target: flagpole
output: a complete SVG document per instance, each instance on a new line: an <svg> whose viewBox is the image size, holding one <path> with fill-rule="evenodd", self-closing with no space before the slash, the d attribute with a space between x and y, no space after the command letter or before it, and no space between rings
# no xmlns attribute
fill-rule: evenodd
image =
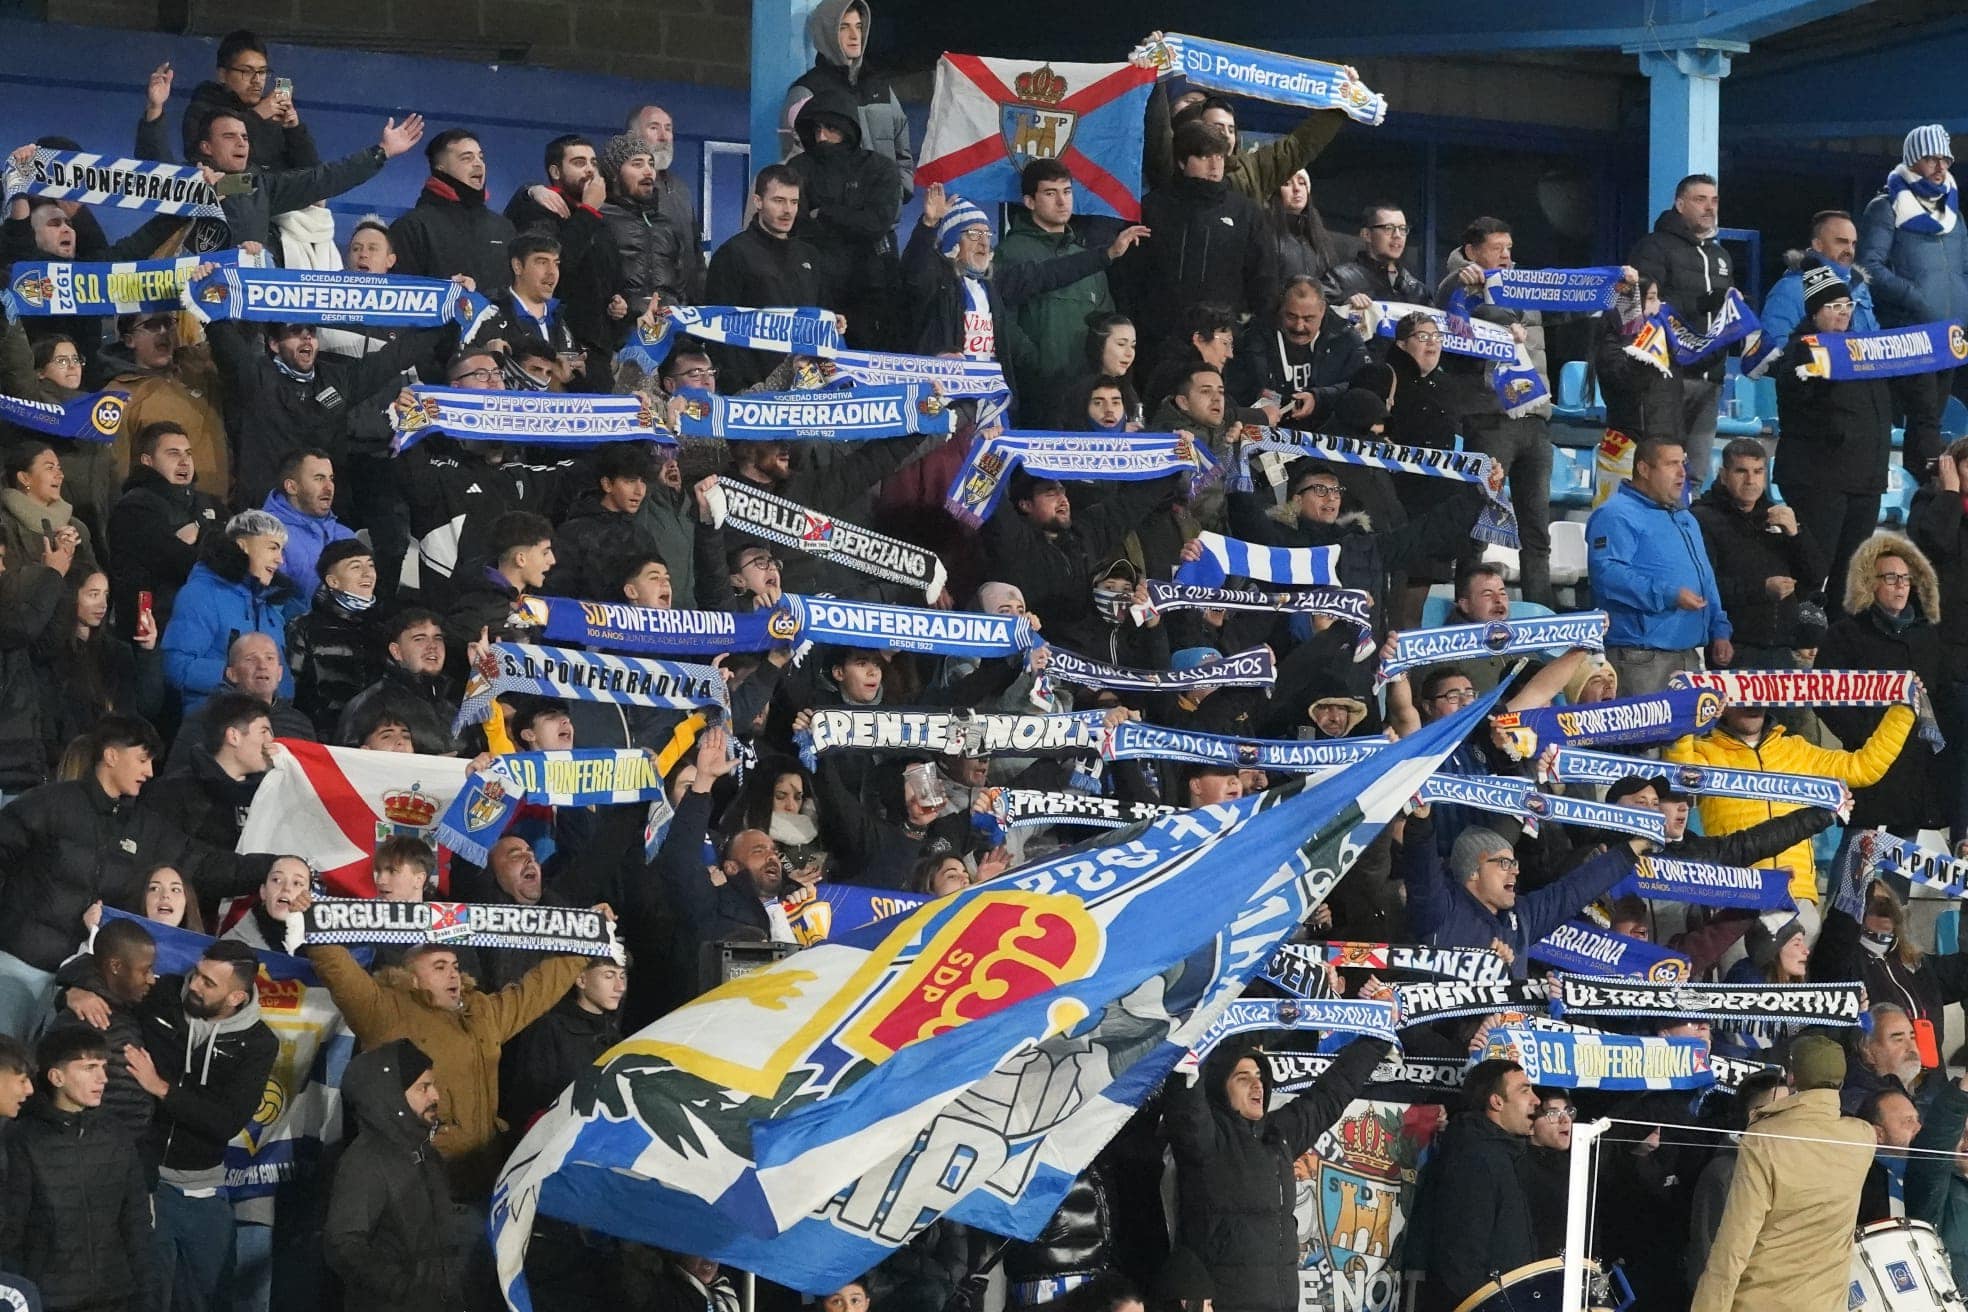
<svg viewBox="0 0 1968 1312"><path fill-rule="evenodd" d="M1586 1284L1584 1266L1587 1243L1588 1199L1590 1181L1591 1149L1595 1140L1609 1128L1611 1121L1602 1119L1574 1125L1570 1150L1566 1221L1563 1251L1563 1292L1560 1312L1584 1312Z"/></svg>

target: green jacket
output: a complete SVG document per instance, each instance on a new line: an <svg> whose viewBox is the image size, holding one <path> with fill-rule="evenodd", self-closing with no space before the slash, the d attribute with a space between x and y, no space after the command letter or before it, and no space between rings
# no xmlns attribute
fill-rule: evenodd
<svg viewBox="0 0 1968 1312"><path fill-rule="evenodd" d="M1254 149L1234 151L1226 161L1225 180L1230 189L1268 206L1282 185L1324 151L1348 120L1340 110L1314 110L1282 136ZM1164 185L1176 173L1167 83L1161 83L1151 95L1145 117L1144 155L1144 191Z"/></svg>
<svg viewBox="0 0 1968 1312"><path fill-rule="evenodd" d="M1957 1170L1954 1156L1929 1155L1921 1150L1953 1155L1968 1122L1968 1095L1956 1083L1944 1083L1923 1116L1922 1126L1912 1143L1906 1168L1904 1198L1907 1216L1933 1225L1948 1253L1957 1286L1968 1279L1968 1182Z"/></svg>
<svg viewBox="0 0 1968 1312"><path fill-rule="evenodd" d="M1105 271L1097 272L1064 287L1029 298L1018 306L1014 318L1030 349L1014 351L1011 356L1015 384L1026 408L1021 422L1027 427L1053 423L1052 411L1067 383L1089 372L1085 354L1088 315L1115 310ZM1005 264L1037 263L1091 249L1073 226L1055 235L1039 228L1025 209L1014 209L1009 232L999 243L995 260Z"/></svg>

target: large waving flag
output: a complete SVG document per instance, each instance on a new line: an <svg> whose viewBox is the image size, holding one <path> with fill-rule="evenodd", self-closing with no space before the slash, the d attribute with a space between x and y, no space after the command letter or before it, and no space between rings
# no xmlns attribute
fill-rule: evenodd
<svg viewBox="0 0 1968 1312"><path fill-rule="evenodd" d="M319 873L330 896L374 897L371 863L378 842L393 835L415 836L436 845L436 823L468 781L468 763L462 759L335 747L294 739L280 739L272 768L256 791L241 832L237 851L303 855Z"/></svg>
<svg viewBox="0 0 1968 1312"><path fill-rule="evenodd" d="M1056 159L1072 173L1077 185L1076 210L1133 220L1139 218L1144 108L1156 76L1154 69L1130 63L1042 63L947 53L940 59L917 179L919 184L944 183L954 192L981 205L1019 202L1021 170L1035 159Z"/></svg>
<svg viewBox="0 0 1968 1312"><path fill-rule="evenodd" d="M1035 1236L1077 1174L1338 881L1353 860L1487 710L1492 697L1324 781L1170 816L820 944L704 995L606 1053L532 1129L513 1154L494 1197L492 1226L502 1283L514 1308L531 1308L521 1276L526 1241L538 1214L720 1260L810 1293L835 1289L944 1214L1003 1234Z"/></svg>

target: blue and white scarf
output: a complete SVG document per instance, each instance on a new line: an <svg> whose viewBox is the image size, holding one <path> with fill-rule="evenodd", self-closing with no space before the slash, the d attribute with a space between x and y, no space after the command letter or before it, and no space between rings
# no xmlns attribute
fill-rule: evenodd
<svg viewBox="0 0 1968 1312"><path fill-rule="evenodd" d="M1129 720L1107 731L1100 743L1101 756L1108 760L1147 759L1308 774L1325 772L1362 760L1389 746L1387 738L1376 736L1319 740L1254 740L1175 729Z"/></svg>
<svg viewBox="0 0 1968 1312"><path fill-rule="evenodd" d="M78 397L65 402L51 402L0 395L0 421L48 436L88 442L107 443L116 440L127 404L127 395L119 392L103 392Z"/></svg>
<svg viewBox="0 0 1968 1312"><path fill-rule="evenodd" d="M1165 692L1202 687L1272 687L1276 679L1274 653L1267 647L1258 647L1227 655L1218 656L1188 670L1151 670L1120 667L1056 647L1051 647L1047 676L1087 688L1123 691Z"/></svg>
<svg viewBox="0 0 1968 1312"><path fill-rule="evenodd" d="M1339 546L1296 548L1274 547L1227 537L1207 530L1196 537L1203 553L1200 559L1182 563L1174 574L1175 582L1206 587L1221 587L1230 575L1266 582L1298 586L1335 586L1338 582Z"/></svg>
<svg viewBox="0 0 1968 1312"><path fill-rule="evenodd" d="M1861 875L1857 885L1862 892L1875 870L1896 875L1935 889L1950 897L1960 898L1968 895L1968 862L1929 851L1908 840L1896 839L1882 829L1860 832L1853 845L1858 852Z"/></svg>
<svg viewBox="0 0 1968 1312"><path fill-rule="evenodd" d="M1199 1058L1206 1055L1225 1040L1237 1034L1267 1031L1312 1031L1391 1040L1394 1036L1394 1008L1392 1002L1347 998L1279 999L1245 997L1232 1001L1191 1049Z"/></svg>
<svg viewBox="0 0 1968 1312"><path fill-rule="evenodd" d="M1027 617L933 609L815 596L788 595L784 600L803 640L846 646L979 659L1016 655L1043 644Z"/></svg>
<svg viewBox="0 0 1968 1312"><path fill-rule="evenodd" d="M1789 891L1789 870L1757 867L1745 868L1654 855L1641 858L1634 873L1611 890L1614 897L1636 894L1646 898L1714 907L1750 909L1762 911L1795 907Z"/></svg>
<svg viewBox="0 0 1968 1312"><path fill-rule="evenodd" d="M1379 1063L1366 1081L1369 1091L1381 1086L1403 1086L1390 1092L1396 1101L1440 1100L1442 1095L1462 1087L1467 1064L1455 1059L1410 1057L1396 1053ZM1265 1051L1262 1056L1270 1068L1272 1091L1277 1094L1300 1094L1314 1087L1332 1067L1337 1054L1325 1053Z"/></svg>
<svg viewBox="0 0 1968 1312"><path fill-rule="evenodd" d="M877 578L921 589L926 600L936 601L948 579L941 559L932 551L819 512L736 479L720 477L705 499L714 529L728 525L753 537L833 562Z"/></svg>
<svg viewBox="0 0 1968 1312"><path fill-rule="evenodd" d="M1670 687L1712 690L1733 705L1776 707L1865 707L1907 705L1915 714L1919 736L1937 753L1945 747L1945 740L1935 717L1932 702L1918 676L1910 671L1851 670L1755 671L1726 670L1676 673L1670 680Z"/></svg>
<svg viewBox="0 0 1968 1312"><path fill-rule="evenodd" d="M1664 692L1570 707L1537 708L1494 716L1492 724L1504 734L1506 751L1517 761L1535 758L1541 746L1592 745L1640 745L1667 741L1706 730L1720 715L1724 698L1712 691L1683 687Z"/></svg>
<svg viewBox="0 0 1968 1312"><path fill-rule="evenodd" d="M1817 332L1801 334L1792 340L1804 350L1804 359L1794 367L1797 378L1807 380L1849 381L1896 377L1950 370L1968 362L1968 334L1958 322L1935 322L1871 332Z"/></svg>
<svg viewBox="0 0 1968 1312"><path fill-rule="evenodd" d="M1282 945L1264 969L1265 979L1300 996L1322 996L1326 988L1324 966L1375 971L1405 971L1473 982L1499 982L1509 978L1509 965L1500 954L1486 949L1339 941Z"/></svg>
<svg viewBox="0 0 1968 1312"><path fill-rule="evenodd" d="M1692 963L1685 955L1664 949L1644 940L1619 934L1583 919L1564 922L1528 950L1531 959L1562 971L1672 983L1688 979L1692 974Z"/></svg>
<svg viewBox="0 0 1968 1312"><path fill-rule="evenodd" d="M1590 798L1539 792L1529 781L1507 776L1469 776L1438 772L1423 783L1416 795L1418 802L1460 806L1521 819L1528 832L1535 833L1541 821L1628 834L1665 843L1664 819L1658 811L1598 801Z"/></svg>
<svg viewBox="0 0 1968 1312"><path fill-rule="evenodd" d="M1314 60L1183 34L1166 34L1157 42L1136 47L1130 54L1130 62L1155 68L1160 76L1178 75L1192 88L1266 101L1302 109L1334 109L1365 125L1379 126L1387 113L1386 98L1368 89L1350 66Z"/></svg>
<svg viewBox="0 0 1968 1312"><path fill-rule="evenodd" d="M664 796L664 783L653 755L638 749L568 749L496 755L487 767L472 774L437 823L436 841L481 867L487 863L491 847L507 829L524 801L539 805L580 807L649 801Z"/></svg>
<svg viewBox="0 0 1968 1312"><path fill-rule="evenodd" d="M489 644L468 685L453 727L454 735L467 725L484 721L497 694L512 692L551 698L688 710L706 706L729 707L722 672L709 665L685 664L551 647L502 642Z"/></svg>
<svg viewBox="0 0 1968 1312"><path fill-rule="evenodd" d="M589 446L624 440L648 440L657 437L651 404L640 395L626 395L468 390L417 385L408 389L413 399L410 405L392 402L393 452L398 454L435 432L460 440L536 445Z"/></svg>
<svg viewBox="0 0 1968 1312"><path fill-rule="evenodd" d="M1513 417L1529 414L1550 399L1549 386L1538 372L1527 350L1507 327L1467 316L1467 293L1460 288L1451 294L1449 311L1419 304L1385 301L1374 301L1375 335L1393 340L1400 319L1417 312L1433 318L1443 335L1442 349L1450 354L1482 360L1492 365L1490 383L1503 412ZM1344 318L1357 319L1362 312L1347 306L1334 307Z"/></svg>
<svg viewBox="0 0 1968 1312"><path fill-rule="evenodd" d="M547 643L576 643L586 647L645 654L682 654L712 656L722 653L764 651L798 638L798 620L789 607L743 613L736 612L664 609L559 597L523 596L512 623L539 629Z"/></svg>
<svg viewBox="0 0 1968 1312"><path fill-rule="evenodd" d="M1382 682L1394 674L1422 666L1482 657L1556 650L1582 649L1595 652L1602 651L1609 617L1602 611L1591 611L1545 617L1514 619L1401 631L1396 637L1393 651L1383 660L1378 676Z"/></svg>
<svg viewBox="0 0 1968 1312"><path fill-rule="evenodd" d="M514 949L605 958L619 955L613 927L600 911L584 908L496 903L402 902L371 899L315 899L304 913L304 942L311 945L356 944L413 945L431 943L494 950Z"/></svg>
<svg viewBox="0 0 1968 1312"><path fill-rule="evenodd" d="M1556 1017L1645 1018L1668 1021L1695 1020L1726 1023L1744 1020L1781 1021L1832 1027L1858 1027L1865 1013L1861 1003L1862 985L1855 983L1810 985L1722 984L1672 984L1564 975L1557 977L1551 996L1551 1012Z"/></svg>
<svg viewBox="0 0 1968 1312"><path fill-rule="evenodd" d="M942 710L825 708L815 711L802 750L802 759L840 750L875 750L971 757L994 756L1058 756L1096 750L1100 745L1106 713L1095 711L1060 714L972 713Z"/></svg>
<svg viewBox="0 0 1968 1312"><path fill-rule="evenodd" d="M1677 790L1699 796L1721 796L1763 801L1778 801L1837 811L1845 805L1846 787L1840 780L1824 777L1789 774L1715 766L1673 764L1561 746L1553 760L1549 777L1560 782L1610 785L1630 776L1650 779L1665 772Z"/></svg>
<svg viewBox="0 0 1968 1312"><path fill-rule="evenodd" d="M83 151L40 149L24 162L8 162L5 173L4 204L21 195L172 215L213 218L223 217L218 191L204 180L200 167L147 161Z"/></svg>
<svg viewBox="0 0 1968 1312"><path fill-rule="evenodd" d="M1623 271L1615 265L1580 268L1527 269L1521 268L1487 270L1484 274L1485 294L1490 304L1503 308L1559 312L1601 312L1614 308Z"/></svg>
<svg viewBox="0 0 1968 1312"><path fill-rule="evenodd" d="M1485 506L1469 535L1478 541L1515 548L1520 544L1515 513L1505 491L1505 471L1487 454L1439 448L1398 445L1372 440L1272 429L1272 436L1243 444L1241 453L1245 462L1269 451L1290 457L1307 456L1331 463L1451 480L1477 486L1484 494ZM1230 472L1232 490L1248 490L1252 486L1247 467Z"/></svg>
<svg viewBox="0 0 1968 1312"><path fill-rule="evenodd" d="M1163 611L1186 609L1216 609L1253 611L1322 617L1351 625L1356 631L1353 659L1361 662L1374 650L1371 622L1372 596L1363 590L1323 586L1288 592L1264 592L1248 589L1226 589L1194 584L1153 580L1146 582L1148 602L1128 607L1135 624L1144 624Z"/></svg>
<svg viewBox="0 0 1968 1312"><path fill-rule="evenodd" d="M1671 374L1673 365L1687 366L1696 364L1740 341L1746 341L1746 349L1760 359L1765 353L1747 339L1760 338L1761 322L1736 288L1729 288L1722 306L1711 316L1706 329L1697 329L1666 303L1645 322L1634 342L1622 348L1626 354L1658 369L1663 375Z"/></svg>
<svg viewBox="0 0 1968 1312"><path fill-rule="evenodd" d="M1483 1059L1505 1059L1517 1061L1534 1086L1619 1092L1703 1089L1715 1083L1706 1041L1696 1037L1629 1036L1593 1031L1506 1026L1491 1032L1482 1054Z"/></svg>
<svg viewBox="0 0 1968 1312"><path fill-rule="evenodd" d="M203 262L228 264L240 261L240 251L228 250L163 259L113 262L24 261L13 264L10 283L0 297L11 318L62 316L99 317L180 309L182 290L192 271Z"/></svg>
<svg viewBox="0 0 1968 1312"><path fill-rule="evenodd" d="M1434 980L1393 985L1398 1030L1438 1021L1504 1013L1543 1013L1548 1006L1549 991L1545 980L1503 980L1490 981Z"/></svg>
<svg viewBox="0 0 1968 1312"><path fill-rule="evenodd" d="M974 400L980 403L976 423L981 428L988 425L1010 395L1001 366L995 361L861 351L842 348L821 352L838 377L844 377L862 385L934 384L948 401Z"/></svg>
<svg viewBox="0 0 1968 1312"><path fill-rule="evenodd" d="M1931 182L1903 163L1889 171L1886 187L1895 227L1906 231L1930 235L1941 235L1951 232L1960 218L1959 194L1950 169L1939 183Z"/></svg>
<svg viewBox="0 0 1968 1312"><path fill-rule="evenodd" d="M841 344L833 312L812 307L751 309L747 307L699 306L670 308L660 313L654 326L638 319L626 345L617 354L618 361L635 365L647 374L656 372L669 355L678 336L688 335L702 341L771 352L815 355Z"/></svg>
<svg viewBox="0 0 1968 1312"><path fill-rule="evenodd" d="M949 408L931 385L915 383L839 390L754 393L726 397L698 389L683 389L679 394L686 399L679 422L681 436L745 441L819 440L845 442L883 439L919 433L944 434L950 431Z"/></svg>
<svg viewBox="0 0 1968 1312"><path fill-rule="evenodd" d="M977 439L946 495L945 508L959 521L978 528L997 511L1013 472L1022 467L1029 475L1042 478L1096 481L1145 481L1177 473L1191 474L1191 493L1216 473L1216 467L1205 447L1177 434L1112 434L1009 432Z"/></svg>
<svg viewBox="0 0 1968 1312"><path fill-rule="evenodd" d="M1059 825L1072 825L1111 829L1123 827L1175 812L1178 807L1144 802L1130 802L1115 798L1074 791L1054 792L1028 789L1000 788L989 791L992 813L1001 828L1010 830Z"/></svg>
<svg viewBox="0 0 1968 1312"><path fill-rule="evenodd" d="M217 320L334 325L355 324L378 328L423 329L457 324L468 329L491 307L486 298L445 279L334 270L242 267L228 264L186 284L181 295L183 307L204 324Z"/></svg>

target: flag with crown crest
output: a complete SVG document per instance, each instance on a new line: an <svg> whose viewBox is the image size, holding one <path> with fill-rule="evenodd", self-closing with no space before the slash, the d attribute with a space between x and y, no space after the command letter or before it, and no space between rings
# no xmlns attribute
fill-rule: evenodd
<svg viewBox="0 0 1968 1312"><path fill-rule="evenodd" d="M988 209L992 203L1019 203L1022 170L1036 159L1058 160L1074 177L1076 212L1136 220L1140 214L1144 109L1156 76L1154 69L1131 63L1058 63L945 53L939 61L922 154L915 175L918 186L942 182L949 191Z"/></svg>

